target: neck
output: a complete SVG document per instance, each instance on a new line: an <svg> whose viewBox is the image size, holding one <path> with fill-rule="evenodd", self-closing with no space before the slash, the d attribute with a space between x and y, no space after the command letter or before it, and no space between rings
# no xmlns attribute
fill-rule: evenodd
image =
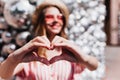
<svg viewBox="0 0 120 80"><path fill-rule="evenodd" d="M52 34L47 36L50 41L51 43L52 41L56 35Z"/></svg>

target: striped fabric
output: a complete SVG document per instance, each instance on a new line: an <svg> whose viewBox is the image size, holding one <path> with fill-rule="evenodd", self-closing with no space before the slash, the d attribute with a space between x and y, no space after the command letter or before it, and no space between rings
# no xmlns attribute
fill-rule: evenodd
<svg viewBox="0 0 120 80"><path fill-rule="evenodd" d="M69 62L64 60L59 60L61 61L58 61L48 66L44 64L39 62L35 62L27 63L24 65L24 70L17 75L16 80L74 80L73 77L74 73L74 69L73 65Z"/></svg>

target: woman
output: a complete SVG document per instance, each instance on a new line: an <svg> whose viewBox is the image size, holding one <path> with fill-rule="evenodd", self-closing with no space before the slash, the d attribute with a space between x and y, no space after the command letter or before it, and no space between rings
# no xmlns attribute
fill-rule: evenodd
<svg viewBox="0 0 120 80"><path fill-rule="evenodd" d="M68 17L69 13L67 8L63 3L58 0L45 0L41 5L37 7L35 13L33 14L33 18L32 18L36 37L30 41L25 45L17 50L10 54L6 60L0 64L0 76L3 78L7 79L13 76L14 75L16 75L16 80L74 80L74 76L76 73L76 69L79 69L79 72L82 72L85 67L86 67L91 70L95 70L98 66L98 62L97 59L91 56L83 54L79 49L80 48L73 43L72 43L68 40L67 39L65 32L64 32L67 25Z"/></svg>

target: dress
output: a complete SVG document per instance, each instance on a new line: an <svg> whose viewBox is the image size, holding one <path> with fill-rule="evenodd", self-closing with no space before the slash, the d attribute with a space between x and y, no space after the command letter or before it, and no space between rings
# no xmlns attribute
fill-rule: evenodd
<svg viewBox="0 0 120 80"><path fill-rule="evenodd" d="M35 62L25 63L24 66L24 70L23 70L19 73L16 75L16 80L74 80L73 77L75 73L75 67L74 63L69 62L64 60L60 60L60 61L55 62L52 64L48 66L40 62ZM83 67L79 67L81 68L79 72L81 72L85 69Z"/></svg>

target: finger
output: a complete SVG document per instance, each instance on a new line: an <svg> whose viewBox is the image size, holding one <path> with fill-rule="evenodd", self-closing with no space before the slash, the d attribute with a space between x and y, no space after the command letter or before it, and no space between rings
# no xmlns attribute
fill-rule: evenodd
<svg viewBox="0 0 120 80"><path fill-rule="evenodd" d="M28 43L22 47L23 50L25 54L35 49L39 49L37 48L40 47L47 48L48 50L49 46L43 43L35 42L30 42Z"/></svg>
<svg viewBox="0 0 120 80"><path fill-rule="evenodd" d="M50 44L49 40L45 37L43 36L38 36L36 37L31 41L34 42L47 43L48 44L49 43Z"/></svg>
<svg viewBox="0 0 120 80"><path fill-rule="evenodd" d="M34 43L37 44L37 41L38 43L41 43L41 46L42 46L42 44L45 44L46 46L50 47L50 43L49 40L46 38L45 37L39 37L39 36L30 41L34 44ZM35 42L36 42L36 43ZM43 45L44 46L44 45Z"/></svg>
<svg viewBox="0 0 120 80"><path fill-rule="evenodd" d="M59 36L55 36L55 37L52 42L53 44L56 43L66 43L68 40L64 38Z"/></svg>
<svg viewBox="0 0 120 80"><path fill-rule="evenodd" d="M53 46L56 47L65 47L66 45L66 43L61 42L59 43L54 43Z"/></svg>
<svg viewBox="0 0 120 80"><path fill-rule="evenodd" d="M50 43L49 39L45 36L43 36L43 40L47 42L46 43L50 44Z"/></svg>
<svg viewBox="0 0 120 80"><path fill-rule="evenodd" d="M47 44L36 42L34 42L32 47L38 47L36 48L41 47L49 49L49 45Z"/></svg>
<svg viewBox="0 0 120 80"><path fill-rule="evenodd" d="M68 49L70 49L71 46L73 46L71 42L69 40L62 38L58 40L54 43L53 44L54 47L62 47Z"/></svg>
<svg viewBox="0 0 120 80"><path fill-rule="evenodd" d="M65 47L66 46L66 42L68 42L63 38L57 38L56 41L55 39L53 43L52 41L52 45L55 47Z"/></svg>
<svg viewBox="0 0 120 80"><path fill-rule="evenodd" d="M60 40L61 37L57 36L55 36L55 37L52 41L52 43L56 43L59 39Z"/></svg>

